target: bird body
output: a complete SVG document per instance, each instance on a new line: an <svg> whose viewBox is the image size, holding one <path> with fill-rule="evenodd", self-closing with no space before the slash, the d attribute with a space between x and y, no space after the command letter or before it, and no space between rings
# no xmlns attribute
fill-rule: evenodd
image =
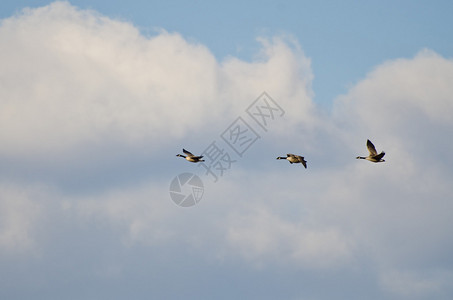
<svg viewBox="0 0 453 300"><path fill-rule="evenodd" d="M385 162L385 160L381 158L383 158L385 154L385 153L383 150L382 152L378 154L372 142L368 139L367 142L367 146L369 153L370 154L366 157L357 156L356 158L359 159L364 159L375 163L380 162Z"/></svg>
<svg viewBox="0 0 453 300"><path fill-rule="evenodd" d="M283 156L277 157L277 160L284 159L288 160L291 164L296 163L301 163L306 169L307 167L307 163L304 158L304 157L297 155L291 154L287 154L287 157L281 157Z"/></svg>
<svg viewBox="0 0 453 300"><path fill-rule="evenodd" d="M196 156L194 155L190 152L184 149L183 148L183 153L187 154L186 155L178 154L176 156L185 158L187 161L195 163L198 162L204 162L203 157L204 156Z"/></svg>

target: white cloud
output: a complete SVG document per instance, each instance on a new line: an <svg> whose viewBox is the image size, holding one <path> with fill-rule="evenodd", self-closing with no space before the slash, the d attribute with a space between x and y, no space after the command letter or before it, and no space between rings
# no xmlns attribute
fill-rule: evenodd
<svg viewBox="0 0 453 300"><path fill-rule="evenodd" d="M409 276L403 276L386 280L383 286L393 292L407 289L408 294L422 294L431 287L431 278L422 276L430 267L441 270L435 280L451 282L451 277L444 277L452 267L442 265L453 247L448 229L452 224L447 212L452 210L450 181L453 177L449 155L453 150L453 144L447 139L453 127L453 119L449 117L453 112L453 86L447 84L453 76L453 61L424 49L412 59L400 59L387 62L379 66L337 101L335 109L336 124L343 131L342 138L348 152L366 153L365 140L370 137L379 150L386 150L386 163L382 165L362 164L351 165L342 174L336 174L335 183L326 199L334 199L338 190L342 191L343 202L328 201L336 214L350 220L341 223L357 227L354 231L358 240L378 266L382 274L393 273L406 274L404 270L413 268Z"/></svg>
<svg viewBox="0 0 453 300"><path fill-rule="evenodd" d="M203 46L189 44L177 34L164 33L147 40L130 24L112 20L86 11L80 11L66 3L58 2L5 21L2 27L2 47L9 54L4 56L5 66L2 76L10 83L2 98L2 139L8 142L11 152L30 147L39 152L61 153L69 148L96 144L99 139L117 139L126 144L169 135L174 136L194 127L199 127L202 121L201 116L208 111L206 103L212 99L215 76L215 62L212 56Z"/></svg>
<svg viewBox="0 0 453 300"><path fill-rule="evenodd" d="M285 220L273 213L260 209L247 214L230 218L227 237L231 252L238 253L251 262L259 266L266 265L270 263L279 265L283 263L291 265L296 264L306 268L329 268L343 264L351 258L351 251L350 246L346 240L336 228L323 228L325 229L311 228L309 225L302 222L292 222Z"/></svg>
<svg viewBox="0 0 453 300"><path fill-rule="evenodd" d="M42 202L46 202L46 198L50 193L47 189L38 187L27 187L2 183L0 186L0 250L3 254L8 256L14 254L24 254L31 255L40 241L37 240L37 233L36 226L42 222Z"/></svg>
<svg viewBox="0 0 453 300"><path fill-rule="evenodd" d="M173 219L178 213L174 204L168 199L168 191L167 186L162 187L162 185L151 182L144 182L144 183L133 185L127 188L115 189L108 190L101 194L94 196L83 196L68 198L64 199L68 205L66 209L76 214L78 219L83 222L88 222L93 221L100 226L110 228L120 234L119 237L125 246L130 246L138 243L148 245L164 244L174 239L176 230L168 220Z"/></svg>
<svg viewBox="0 0 453 300"><path fill-rule="evenodd" d="M0 137L7 147L1 149L4 154L12 156L30 156L28 149L34 149L33 154L48 157L73 155L82 148L90 147L94 150L110 142L110 151L116 144L129 147L134 150L146 146L153 152L167 144L165 140L179 138L189 132L196 132L195 139L220 120L228 122L251 101L265 90L285 102L292 103L292 109L288 115L302 114L309 105L308 91L310 74L304 77L297 76L301 70L307 71L308 60L295 54L287 44L278 39L271 42L263 40L263 54L259 61L248 63L234 59L218 62L205 46L187 41L178 34L162 31L150 38L145 37L131 24L106 18L91 11L82 11L64 2L57 2L45 7L31 10L3 22L0 31L0 41L3 51L1 76L3 86L0 105Z"/></svg>
<svg viewBox="0 0 453 300"><path fill-rule="evenodd" d="M79 10L67 3L57 2L46 7L30 10L3 21L0 27L1 64L0 77L0 158L6 167L0 173L4 182L0 189L0 245L5 253L40 249L51 250L60 237L70 240L58 226L80 235L106 233L128 251L138 246L167 255L166 250L184 251L208 265L225 258L239 264L318 271L364 269L376 273L381 289L398 296L421 297L445 290L451 280L450 254L453 248L450 236L452 204L450 200L453 162L449 159L453 144L447 139L451 135L453 106L453 61L425 49L413 58L390 61L376 67L370 74L337 100L332 115L321 113L312 100L311 83L313 79L310 61L292 38L259 39L263 49L251 63L231 57L219 62L205 46L185 40L180 34L162 31L151 37L145 37L131 24L107 18L92 11ZM250 151L216 184L207 184L204 198L198 206L189 210L176 207L169 198L166 171L173 166L174 143L202 143L199 150L205 147L263 91L267 91L286 111L285 116ZM147 158L135 171L151 170L135 182L106 183L94 191L77 189L77 184L93 172L100 182L113 171L121 173L127 163L115 158L121 155L131 160ZM365 141L371 139L379 150L386 150L386 164L377 164L355 160L355 156L366 154ZM275 156L298 150L308 159L308 169L275 160ZM76 191L59 186L59 180L45 178L54 170L73 179ZM106 261L105 272L121 278L122 263ZM87 165L82 175L72 166ZM114 251L106 246L97 245L109 255ZM24 172L23 176L11 178L10 173ZM181 161L182 169L196 167Z"/></svg>
<svg viewBox="0 0 453 300"><path fill-rule="evenodd" d="M381 275L380 282L384 288L402 297L407 297L410 299L426 297L428 295L437 295L438 298L442 293L441 291L450 285L453 279L453 273L448 273L436 271L429 271L422 274L414 272L407 271L391 270Z"/></svg>
<svg viewBox="0 0 453 300"><path fill-rule="evenodd" d="M348 102L347 107L357 112L357 117L371 128L382 127L386 130L392 128L401 129L409 125L405 119L418 116L430 118L439 122L452 123L448 113L453 109L453 104L450 97L452 88L450 84L453 73L453 61L444 58L432 51L424 50L411 59L399 59L387 62L379 66L351 90L346 97L339 99ZM383 116L387 117L383 123Z"/></svg>
<svg viewBox="0 0 453 300"><path fill-rule="evenodd" d="M451 99L453 88L449 83L453 77L453 61L442 57L431 51L423 50L412 59L400 59L387 62L379 66L345 95L338 99L335 112L338 116L344 130L355 132L357 137L374 139L378 146L385 147L392 147L397 150L396 157L400 161L410 157L410 161L428 164L434 161L438 161L438 155L447 155L451 150L453 145L444 138L449 134L453 122L450 116L453 106ZM383 145L382 137L386 139L387 143Z"/></svg>
<svg viewBox="0 0 453 300"><path fill-rule="evenodd" d="M0 29L0 43L4 53L0 59L4 67L0 71L3 88L0 93L0 138L3 144L0 154L16 176L21 172L26 181L46 181L49 174L55 172L49 184L59 186L58 177L73 177L73 182L82 181L92 173L108 177L96 168L104 168L110 173L117 152L126 151L126 156L142 155L144 146L148 157L161 152L170 141L194 130L195 140L213 127L221 128L230 122L266 89L282 106L292 105L287 112L289 122L296 123L301 115L309 116L311 71L310 63L294 40L277 38L272 40L260 39L263 49L254 62L243 62L231 57L219 63L205 46L187 41L177 33L160 32L148 39L129 23L113 20L91 11L80 10L65 2L56 2L42 8L28 9L14 17L3 20ZM111 219L113 223L126 224L126 239L141 240L151 226L153 218L125 199L131 197L146 207L144 197L129 190L113 192L109 190L105 193L97 191L92 200L77 196L73 206L70 195L59 195L67 210L87 211L89 216ZM62 210L56 202L45 204L57 211ZM148 208L148 212L161 211L162 207ZM31 194L29 202L47 211L35 202ZM82 169L87 175L78 174Z"/></svg>

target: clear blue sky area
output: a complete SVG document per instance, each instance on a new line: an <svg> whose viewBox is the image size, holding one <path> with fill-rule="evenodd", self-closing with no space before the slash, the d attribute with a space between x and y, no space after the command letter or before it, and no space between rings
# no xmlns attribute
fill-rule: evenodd
<svg viewBox="0 0 453 300"><path fill-rule="evenodd" d="M261 45L255 39L260 36L269 37L282 34L289 34L296 38L308 57L312 58L312 66L315 77L313 84L315 95L315 101L324 105L329 105L335 97L346 92L348 88L378 64L390 59L413 56L423 48L429 48L446 57L451 57L453 52L453 43L451 37L453 1L197 1L104 1L76 0L69 3L84 9L91 8L107 16L131 22L142 30L144 34L153 34L154 28L162 28L168 31L181 33L185 38L199 42L207 46L220 61L228 55L251 61ZM8 17L26 7L39 7L52 1L6 0L0 7L0 18Z"/></svg>

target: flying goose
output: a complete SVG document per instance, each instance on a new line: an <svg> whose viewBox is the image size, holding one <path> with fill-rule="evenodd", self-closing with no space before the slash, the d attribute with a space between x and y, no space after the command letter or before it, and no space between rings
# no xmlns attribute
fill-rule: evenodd
<svg viewBox="0 0 453 300"><path fill-rule="evenodd" d="M383 150L379 155L377 152L372 142L368 139L367 142L367 146L369 153L370 154L366 157L357 156L356 158L359 159L364 159L373 162L377 163L378 162L385 162L385 160L381 158L383 158L385 154L385 153Z"/></svg>
<svg viewBox="0 0 453 300"><path fill-rule="evenodd" d="M306 169L307 167L307 163L304 158L304 157L297 155L291 154L287 154L287 157L277 157L277 160L284 159L288 160L291 164L296 163L302 163L302 164Z"/></svg>
<svg viewBox="0 0 453 300"><path fill-rule="evenodd" d="M183 152L187 155L177 154L176 156L185 158L187 161L196 163L197 162L203 162L205 161L201 158L204 156L196 156L194 155L190 152L184 149L183 148Z"/></svg>

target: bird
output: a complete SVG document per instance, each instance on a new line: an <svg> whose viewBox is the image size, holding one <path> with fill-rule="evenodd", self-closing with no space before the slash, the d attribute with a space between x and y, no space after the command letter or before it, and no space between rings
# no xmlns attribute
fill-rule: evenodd
<svg viewBox="0 0 453 300"><path fill-rule="evenodd" d="M377 152L372 142L368 139L367 142L367 146L369 153L370 154L366 157L357 156L356 158L359 159L363 159L376 163L381 162L385 162L385 160L381 158L383 158L385 154L385 153L383 150L379 155Z"/></svg>
<svg viewBox="0 0 453 300"><path fill-rule="evenodd" d="M302 164L306 169L307 167L307 161L305 161L304 157L297 155L291 154L287 154L287 157L283 157L281 156L277 157L277 160L284 159L288 160L291 164L296 163L302 163Z"/></svg>
<svg viewBox="0 0 453 300"><path fill-rule="evenodd" d="M200 162L204 162L203 157L204 156L196 156L194 155L190 152L184 149L183 148L183 152L187 155L178 154L175 156L180 157L182 157L186 159L187 161L195 163Z"/></svg>

